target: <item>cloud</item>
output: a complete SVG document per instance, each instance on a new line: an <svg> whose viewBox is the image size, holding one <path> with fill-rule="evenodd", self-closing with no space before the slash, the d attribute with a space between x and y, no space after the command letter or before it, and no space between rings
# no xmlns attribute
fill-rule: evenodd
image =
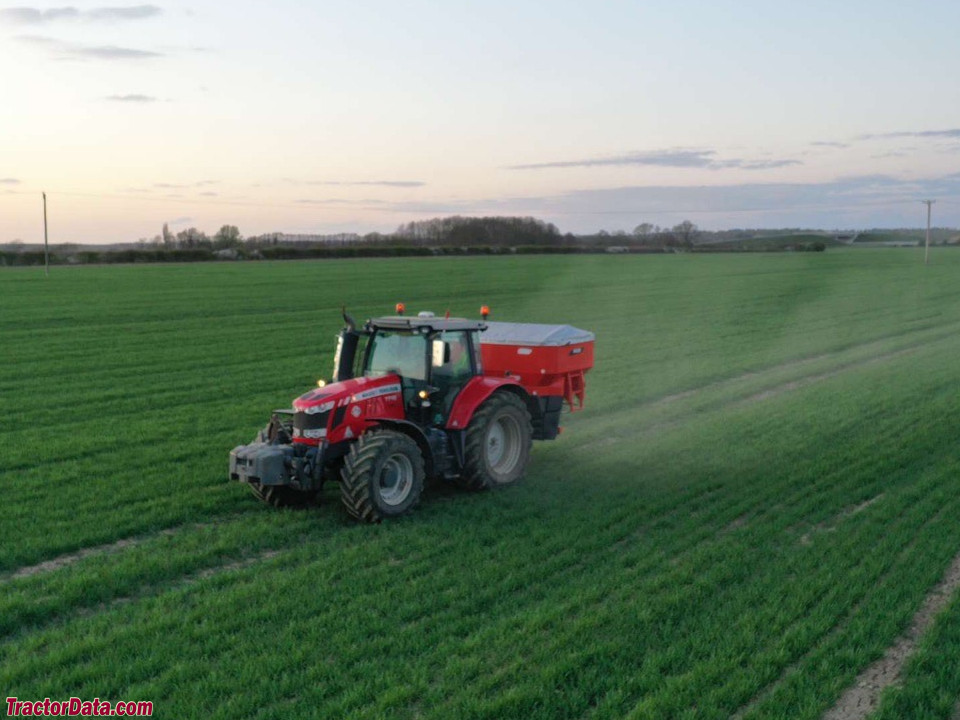
<svg viewBox="0 0 960 720"><path fill-rule="evenodd" d="M608 157L514 165L507 168L513 170L528 170L558 168L611 166L644 165L675 167L687 167L702 168L710 166L716 153L708 150L693 150L675 149L646 152L637 152Z"/></svg>
<svg viewBox="0 0 960 720"><path fill-rule="evenodd" d="M310 199L305 198L294 201L298 204L311 205L343 205L360 206L381 205L386 204L385 201L374 199L367 199L355 200L339 198L321 199Z"/></svg>
<svg viewBox="0 0 960 720"><path fill-rule="evenodd" d="M16 7L0 9L0 20L13 24L26 25L43 23L66 18L75 19L80 15L79 11L72 7L56 8L42 11L34 8Z"/></svg>
<svg viewBox="0 0 960 720"><path fill-rule="evenodd" d="M16 185L20 184L21 180L14 178L0 178L0 185Z"/></svg>
<svg viewBox="0 0 960 720"><path fill-rule="evenodd" d="M139 94L128 94L126 95L114 95L108 96L104 99L112 102L133 103L149 103L156 102L157 98L151 96Z"/></svg>
<svg viewBox="0 0 960 720"><path fill-rule="evenodd" d="M809 228L902 227L918 225L925 220L925 211L918 201L924 198L955 199L940 205L940 223L951 224L960 220L954 208L960 198L960 173L940 177L912 180L886 175L868 175L839 178L821 183L750 183L704 186L629 186L599 189L584 189L546 196L493 198L465 200L388 203L370 209L407 215L482 214L531 215L555 223L566 232L594 232L600 228L631 228L644 221L670 226L687 218L707 228L756 227L805 227Z"/></svg>
<svg viewBox="0 0 960 720"><path fill-rule="evenodd" d="M393 187L402 187L409 188L426 186L426 182L410 180L379 180L357 181L300 181L288 178L283 181L292 185L306 186L370 186Z"/></svg>
<svg viewBox="0 0 960 720"><path fill-rule="evenodd" d="M74 46L66 51L67 53L76 57L81 58L103 59L108 60L118 59L122 60L127 59L145 59L162 57L162 53L114 46Z"/></svg>
<svg viewBox="0 0 960 720"><path fill-rule="evenodd" d="M163 189L184 189L204 187L217 184L219 181L211 180L204 180L192 183L174 183L160 182L152 184L154 188Z"/></svg>
<svg viewBox="0 0 960 720"><path fill-rule="evenodd" d="M31 35L21 35L16 37L18 41L31 44L45 48L57 59L76 59L129 60L151 59L164 56L162 53L114 46L90 46L68 43L50 37Z"/></svg>
<svg viewBox="0 0 960 720"><path fill-rule="evenodd" d="M194 220L192 217L184 216L182 217L178 217L168 221L167 224L170 225L182 225L194 222Z"/></svg>
<svg viewBox="0 0 960 720"><path fill-rule="evenodd" d="M152 5L137 5L139 6L117 7L106 7L96 8L83 13L83 17L92 21L104 21L108 22L145 19L162 14L162 8Z"/></svg>
<svg viewBox="0 0 960 720"><path fill-rule="evenodd" d="M943 138L956 139L960 138L960 129L946 129L944 130L908 131L903 131L879 134L866 134L858 137L862 140L887 139L918 138Z"/></svg>
<svg viewBox="0 0 960 720"><path fill-rule="evenodd" d="M199 194L202 196L213 197L217 197L219 193L213 192L203 192Z"/></svg>
<svg viewBox="0 0 960 720"><path fill-rule="evenodd" d="M799 165L803 165L801 161L791 159L751 161L736 159L735 160L719 161L707 167L710 169L718 169L735 168L747 170L758 170L769 169Z"/></svg>
<svg viewBox="0 0 960 720"><path fill-rule="evenodd" d="M684 168L695 168L715 170L728 169L761 170L803 164L799 161L792 159L754 161L741 159L718 160L716 151L678 148L654 151L628 153L616 156L513 165L505 168L511 170L532 170L566 168L622 166L650 166Z"/></svg>
<svg viewBox="0 0 960 720"><path fill-rule="evenodd" d="M842 149L849 148L850 144L842 142L826 141L816 141L810 143L811 146L818 147L833 148Z"/></svg>
<svg viewBox="0 0 960 720"><path fill-rule="evenodd" d="M30 44L55 48L64 46L65 44L58 40L44 36L32 35L18 35L15 39L21 42Z"/></svg>
<svg viewBox="0 0 960 720"><path fill-rule="evenodd" d="M881 175L854 176L821 183L749 183L727 186L678 187L674 186L617 188L602 190L583 190L541 200L540 212L547 215L610 215L673 222L688 216L695 220L702 218L716 226L739 227L824 227L879 226L889 222L897 223L919 214L916 203L923 197L960 196L960 174L945 177L910 180Z"/></svg>
<svg viewBox="0 0 960 720"><path fill-rule="evenodd" d="M162 9L153 5L139 5L123 7L102 7L89 10L81 10L71 6L42 10L37 8L25 7L17 7L0 9L0 20L11 24L24 25L38 25L63 20L80 20L90 22L112 22L144 19L156 16L162 13Z"/></svg>

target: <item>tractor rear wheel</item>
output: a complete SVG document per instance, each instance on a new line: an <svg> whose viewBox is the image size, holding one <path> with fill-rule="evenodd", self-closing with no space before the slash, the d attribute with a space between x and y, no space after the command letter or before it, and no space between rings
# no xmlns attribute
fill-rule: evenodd
<svg viewBox="0 0 960 720"><path fill-rule="evenodd" d="M302 508L310 506L316 502L316 494L312 492L299 490L288 486L263 485L256 482L250 482L249 485L252 492L256 497L266 503L279 508Z"/></svg>
<svg viewBox="0 0 960 720"><path fill-rule="evenodd" d="M353 444L344 460L340 485L342 502L351 516L363 522L379 522L382 518L402 515L415 506L419 500L424 484L424 462L419 446L411 437L396 431L380 429L366 432Z"/></svg>
<svg viewBox="0 0 960 720"><path fill-rule="evenodd" d="M532 439L531 416L523 400L513 393L500 391L486 400L475 413L466 429L464 467L457 483L468 490L477 491L515 483L523 476L529 457Z"/></svg>

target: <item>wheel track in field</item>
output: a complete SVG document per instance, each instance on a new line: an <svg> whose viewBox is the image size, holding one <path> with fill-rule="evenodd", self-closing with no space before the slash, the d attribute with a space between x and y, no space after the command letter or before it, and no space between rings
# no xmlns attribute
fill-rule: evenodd
<svg viewBox="0 0 960 720"><path fill-rule="evenodd" d="M200 529L212 523L199 523L189 526L181 526L165 529L155 533L133 536L121 539L111 543L83 548L75 552L63 554L42 562L20 568L0 576L0 587L7 582L30 577L40 574L54 571L73 564L89 557L114 554L128 548L135 547L154 539L172 536L187 528L194 529Z"/></svg>
<svg viewBox="0 0 960 720"><path fill-rule="evenodd" d="M748 371L732 377L723 378L642 403L645 408L653 408L672 405L678 402L705 392L731 386L754 379L854 353L875 346L882 346L898 339L908 338L917 335L930 337L902 348L895 348L891 352L916 349L953 336L960 330L960 323L952 323L945 325L926 325L883 335L861 342L811 356L798 358L758 369ZM621 408L612 408L616 411Z"/></svg>
<svg viewBox="0 0 960 720"><path fill-rule="evenodd" d="M816 641L784 668L777 678L763 686L755 696L742 706L731 716L731 720L739 720L753 711L760 705L767 700L779 689L787 679L799 672L803 663L809 659L817 651L818 647L837 637L845 630L855 617L863 605L866 595L864 594L842 614L837 623L830 628ZM886 570L873 584L878 587L891 577L896 563L891 563L891 567ZM918 532L908 545L904 547L898 555L902 558L909 554L916 547ZM943 511L941 510L924 523L924 527L936 521Z"/></svg>
<svg viewBox="0 0 960 720"><path fill-rule="evenodd" d="M251 555L236 557L226 562L197 569L173 579L144 584L136 592L126 595L118 596L91 605L75 606L39 622L0 636L0 646L9 643L28 634L65 624L74 620L82 619L113 610L128 604L184 589L202 581L230 572L246 569L290 551L289 548L280 549L268 548Z"/></svg>
<svg viewBox="0 0 960 720"><path fill-rule="evenodd" d="M845 508L831 519L817 524L812 527L800 537L799 543L806 545L811 544L814 536L821 533L827 533L835 531L842 521L849 517L859 514L884 498L885 492L881 493L858 504Z"/></svg>
<svg viewBox="0 0 960 720"><path fill-rule="evenodd" d="M903 349L863 360L849 362L825 372L816 373L782 383L751 394L709 404L691 411L682 413L672 419L654 422L631 427L626 422L619 427L629 429L629 432L615 431L598 440L592 440L573 447L579 448L584 446L602 447L620 443L626 438L644 434L654 434L680 427L695 415L707 412L718 412L739 407L746 407L781 396L789 392L807 387L840 375L848 371L880 363L918 351L922 346ZM721 384L705 386L673 396L674 402L706 392ZM729 381L723 381L723 385L740 381L750 376L739 377ZM645 407L654 407L662 403L658 401Z"/></svg>
<svg viewBox="0 0 960 720"><path fill-rule="evenodd" d="M559 617L576 615L588 607L592 601L588 596L584 598L575 599L562 606L562 611L556 612ZM641 587L650 581L651 576L647 574L642 585L632 582L622 582L623 587L616 590L609 594L603 596L608 600L621 592L628 593L637 593L642 592ZM640 569L632 566L628 572L631 577ZM655 563L653 567L664 567L663 561ZM574 567L575 577L579 576L581 571ZM674 672L683 675L687 670L680 671L674 668ZM698 546L701 541L695 541L691 546ZM691 547L685 550L684 554L695 548ZM722 602L721 598L717 597L716 602ZM797 618L793 623L803 618Z"/></svg>
<svg viewBox="0 0 960 720"><path fill-rule="evenodd" d="M730 523L717 522L717 539L718 541L744 526L742 519L745 514L753 515L749 524L758 521L766 525L771 522L770 515L777 513L760 498L757 503L750 503L751 507L744 513L742 504L728 508ZM819 489L810 492L802 491L794 494L798 497L804 497L808 496L811 504L815 504L817 496L821 495L833 485L833 481L826 481ZM857 514L851 511L859 507L863 511L874 504L867 501L861 503L848 505L834 517L841 519ZM778 501L783 501L788 508L794 502L792 498L784 498L773 492ZM688 554L695 547L689 547L677 554L671 559L678 559ZM702 547L704 543L711 543L710 538L701 538L696 544ZM935 516L923 522L924 527L935 520ZM760 692L760 698L764 697L766 693ZM847 611L839 617L845 617ZM746 495L752 495L751 491ZM774 681L775 685L780 682ZM732 522L734 527L730 528ZM771 539L775 536L769 535Z"/></svg>
<svg viewBox="0 0 960 720"><path fill-rule="evenodd" d="M960 586L960 552L951 562L939 583L929 592L920 608L914 615L906 632L896 639L881 658L871 664L860 673L852 685L842 694L833 707L822 716L822 720L861 720L878 708L882 691L900 682L903 668L915 651L922 637L930 627L938 614L954 596Z"/></svg>
<svg viewBox="0 0 960 720"><path fill-rule="evenodd" d="M655 573L657 567L667 569L668 565L704 548L705 546L713 544L729 533L722 532L727 526L718 512L711 523L716 531L717 538L710 537L710 532L697 537L686 538L682 548L673 548L677 551L649 565L644 573L649 581L650 573ZM583 558L579 564L572 566L575 577L589 568L592 563L591 558ZM624 546L618 541L607 549L617 552ZM728 507L726 515L735 519L742 516L730 511L734 509ZM642 566L631 568L631 572L639 572ZM762 521L766 524L772 523L772 519L768 517ZM758 502L756 507L763 507L764 502ZM649 528L653 521L645 526Z"/></svg>
<svg viewBox="0 0 960 720"><path fill-rule="evenodd" d="M136 534L107 543L84 547L78 550L61 554L40 562L6 571L0 574L0 587L13 581L53 572L91 557L114 555L128 549L137 547L149 542L166 537L172 537L184 532L199 531L218 526L240 519L248 515L248 511L240 511L227 514L207 521L176 525L153 532Z"/></svg>
<svg viewBox="0 0 960 720"><path fill-rule="evenodd" d="M898 680L900 671L938 611L943 608L960 585L960 552L952 560L941 580L927 595L922 606L914 616L907 632L892 645L884 656L863 670L854 683L820 720L862 720L877 707L880 695L884 689ZM770 699L786 681L800 672L804 662L808 661L822 646L833 641L854 622L870 591L869 587L862 596L840 616L839 621L785 667L775 679L766 684L747 702L731 715L731 720L741 720ZM897 566L915 550L920 533L916 532L914 537L896 556L900 559L894 562L872 583L873 587L881 586L892 578ZM884 497L885 493L850 508L838 515L840 520L865 510ZM936 522L944 515L945 509L941 508L922 524L924 528Z"/></svg>
<svg viewBox="0 0 960 720"><path fill-rule="evenodd" d="M740 383L830 359L841 360L836 364L762 389L707 403L700 407L685 411L672 418L645 423L618 423L619 430L613 430L600 439L591 439L570 446L573 450L587 445L592 447L609 445L640 434L661 432L681 425L694 415L755 404L831 379L849 371L866 367L909 355L955 337L955 330L960 330L960 323L932 334L918 342L869 357L846 360L842 356L874 346L888 343L886 339L861 344L839 351L791 361L757 371L752 371L669 395L654 401L612 409L604 419L635 412L639 408L646 410L669 408L681 402L715 390L728 389L734 391Z"/></svg>

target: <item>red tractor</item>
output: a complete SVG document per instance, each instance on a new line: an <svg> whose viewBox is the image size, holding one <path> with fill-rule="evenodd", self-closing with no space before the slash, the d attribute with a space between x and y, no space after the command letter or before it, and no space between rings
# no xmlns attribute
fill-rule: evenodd
<svg viewBox="0 0 960 720"><path fill-rule="evenodd" d="M418 503L427 476L448 479L472 491L515 483L524 473L533 440L552 440L560 433L559 418L565 401L572 411L582 407L585 395L584 373L592 367L594 334L568 326L486 322L487 308L482 311L484 321L436 317L430 312L407 318L398 303L397 315L368 320L360 329L345 312L346 327L339 333L332 382L318 381L318 388L295 399L292 409L275 411L269 424L250 445L235 447L230 454L230 478L248 483L256 496L277 507L312 503L328 479L339 480L343 504L355 519L372 522L407 512Z"/></svg>

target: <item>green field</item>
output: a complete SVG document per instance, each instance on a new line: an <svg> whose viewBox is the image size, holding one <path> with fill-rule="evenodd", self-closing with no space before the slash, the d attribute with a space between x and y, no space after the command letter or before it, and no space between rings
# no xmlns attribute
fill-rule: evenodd
<svg viewBox="0 0 960 720"><path fill-rule="evenodd" d="M960 253L936 252L925 269L921 250L831 250L823 254L509 257L65 268L0 271L0 490L0 690L23 699L137 699L154 701L156 717L573 718L818 718L901 636L960 550ZM226 481L228 451L251 439L270 414L329 374L341 303L359 318L389 313L398 300L408 307L475 317L481 302L492 306L493 319L574 324L598 335L585 412L567 416L559 440L535 445L526 479L514 488L479 494L434 487L413 514L375 527L351 523L330 486L319 509L283 512L257 503L245 487ZM924 634L898 688L886 691L877 718L950 718L960 692L960 601L953 601Z"/></svg>

